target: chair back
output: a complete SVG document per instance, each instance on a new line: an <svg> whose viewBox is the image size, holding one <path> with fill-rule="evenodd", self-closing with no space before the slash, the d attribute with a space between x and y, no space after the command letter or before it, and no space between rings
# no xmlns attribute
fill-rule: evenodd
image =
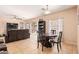
<svg viewBox="0 0 79 59"><path fill-rule="evenodd" d="M43 40L45 35L46 34L42 32L38 32L38 38L39 40Z"/></svg>
<svg viewBox="0 0 79 59"><path fill-rule="evenodd" d="M62 32L59 32L59 36L57 41L60 42L61 42L62 36Z"/></svg>

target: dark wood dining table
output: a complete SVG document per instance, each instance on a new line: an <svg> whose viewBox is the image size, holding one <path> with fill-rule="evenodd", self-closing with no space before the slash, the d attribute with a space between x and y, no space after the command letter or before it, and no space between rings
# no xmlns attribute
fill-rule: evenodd
<svg viewBox="0 0 79 59"><path fill-rule="evenodd" d="M51 44L50 39L53 39L57 37L57 35L53 35L49 36L50 35L46 35L42 37L46 38L43 40L43 42L42 46L48 47L49 46L46 46L50 44L52 48L52 42Z"/></svg>
<svg viewBox="0 0 79 59"><path fill-rule="evenodd" d="M49 48L53 47L52 46L52 44L49 40L57 37L57 35L50 35L52 36L48 35L43 35L45 36L41 37L45 39L38 41L38 48L39 46L39 42L41 42L42 46L42 52L43 50L43 46Z"/></svg>
<svg viewBox="0 0 79 59"><path fill-rule="evenodd" d="M47 40L53 39L57 37L57 35L50 35L52 36L49 35L44 36L46 37L46 41Z"/></svg>

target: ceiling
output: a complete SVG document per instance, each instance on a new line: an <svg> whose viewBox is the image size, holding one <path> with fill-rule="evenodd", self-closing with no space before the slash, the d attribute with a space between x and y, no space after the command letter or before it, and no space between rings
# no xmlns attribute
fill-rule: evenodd
<svg viewBox="0 0 79 59"><path fill-rule="evenodd" d="M20 18L28 19L36 17L43 15L43 11L42 8L46 8L46 6L44 5L0 5L0 16L5 17L9 17L10 18L14 16L15 15ZM73 5L48 5L48 10L52 12L51 13L55 12L66 9L73 7Z"/></svg>

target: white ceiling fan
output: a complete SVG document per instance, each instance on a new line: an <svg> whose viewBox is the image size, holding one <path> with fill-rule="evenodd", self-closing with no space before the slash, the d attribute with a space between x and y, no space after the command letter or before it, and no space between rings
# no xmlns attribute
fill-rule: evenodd
<svg viewBox="0 0 79 59"><path fill-rule="evenodd" d="M46 5L46 8L42 8L42 10L44 14L48 14L51 13L48 8L48 5Z"/></svg>

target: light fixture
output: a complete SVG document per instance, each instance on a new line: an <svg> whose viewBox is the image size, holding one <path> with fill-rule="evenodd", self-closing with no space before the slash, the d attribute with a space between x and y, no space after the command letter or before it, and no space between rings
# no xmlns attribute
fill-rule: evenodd
<svg viewBox="0 0 79 59"><path fill-rule="evenodd" d="M46 5L46 8L42 8L44 14L49 14L50 12L48 9L48 5Z"/></svg>
<svg viewBox="0 0 79 59"><path fill-rule="evenodd" d="M51 12L47 10L43 13L48 14Z"/></svg>
<svg viewBox="0 0 79 59"><path fill-rule="evenodd" d="M23 17L19 17L15 15L11 15L12 19L22 20L26 18Z"/></svg>

